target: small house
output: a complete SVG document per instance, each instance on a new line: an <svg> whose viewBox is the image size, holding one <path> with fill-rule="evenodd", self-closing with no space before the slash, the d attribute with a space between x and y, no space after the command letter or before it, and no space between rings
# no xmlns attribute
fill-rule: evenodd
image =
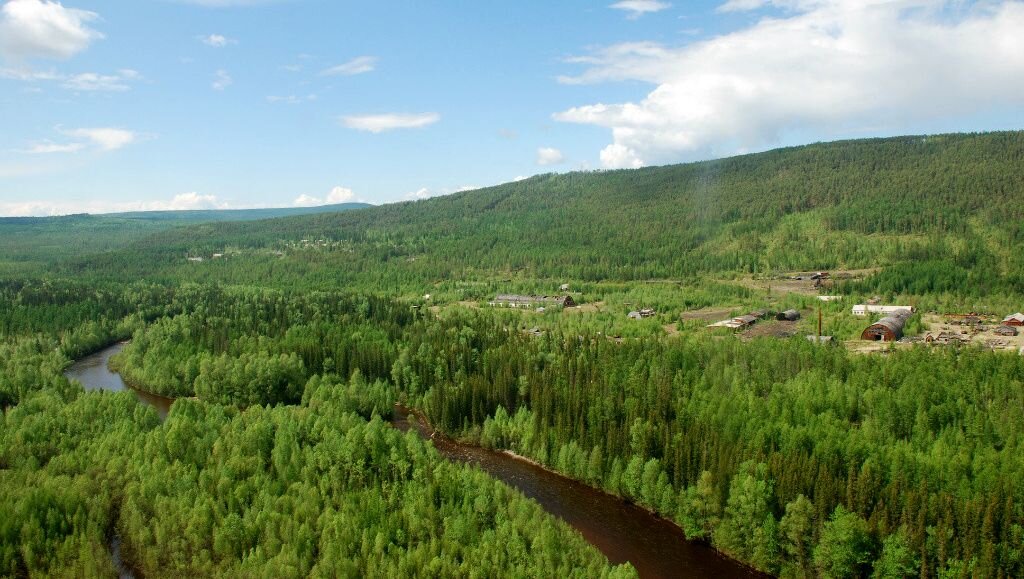
<svg viewBox="0 0 1024 579"><path fill-rule="evenodd" d="M569 291L570 287L569 283L564 283L559 286L559 291L564 292L565 292Z"/></svg>
<svg viewBox="0 0 1024 579"><path fill-rule="evenodd" d="M1012 314L1003 319L1002 324L1008 326L1024 326L1024 313L1017 312L1019 313Z"/></svg>

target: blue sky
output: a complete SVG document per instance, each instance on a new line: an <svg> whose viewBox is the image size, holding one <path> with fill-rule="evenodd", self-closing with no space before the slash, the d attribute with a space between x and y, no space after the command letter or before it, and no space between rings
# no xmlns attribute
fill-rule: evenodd
<svg viewBox="0 0 1024 579"><path fill-rule="evenodd" d="M508 181L541 172L630 167L696 160L819 140L909 133L1024 128L1024 4L1014 1L975 3L933 0L738 0L710 2L627 0L620 2L349 2L314 0L69 1L7 0L0 11L0 215L52 214L143 209L282 206L356 200L380 203L429 196Z"/></svg>

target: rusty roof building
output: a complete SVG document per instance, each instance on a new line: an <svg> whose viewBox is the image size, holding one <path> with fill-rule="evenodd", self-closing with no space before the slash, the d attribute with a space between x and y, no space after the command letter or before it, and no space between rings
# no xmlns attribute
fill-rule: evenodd
<svg viewBox="0 0 1024 579"><path fill-rule="evenodd" d="M871 325L862 332L861 339L869 341L897 341L902 337L907 317L898 315L884 317Z"/></svg>

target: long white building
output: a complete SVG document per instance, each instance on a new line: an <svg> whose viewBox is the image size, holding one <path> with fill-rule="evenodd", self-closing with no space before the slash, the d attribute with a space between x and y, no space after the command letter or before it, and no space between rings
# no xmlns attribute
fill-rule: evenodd
<svg viewBox="0 0 1024 579"><path fill-rule="evenodd" d="M893 305L882 305L858 304L853 306L852 310L852 314L856 316L866 316L869 314L897 314L902 313L911 314L915 311L913 306Z"/></svg>

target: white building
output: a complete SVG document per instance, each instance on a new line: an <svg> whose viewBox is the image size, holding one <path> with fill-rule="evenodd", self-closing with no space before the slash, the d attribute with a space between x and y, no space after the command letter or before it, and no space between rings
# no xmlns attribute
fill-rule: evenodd
<svg viewBox="0 0 1024 579"><path fill-rule="evenodd" d="M884 314L888 315L904 313L909 315L915 311L913 306L891 305L858 304L852 307L852 314L856 316L866 316L869 314Z"/></svg>

